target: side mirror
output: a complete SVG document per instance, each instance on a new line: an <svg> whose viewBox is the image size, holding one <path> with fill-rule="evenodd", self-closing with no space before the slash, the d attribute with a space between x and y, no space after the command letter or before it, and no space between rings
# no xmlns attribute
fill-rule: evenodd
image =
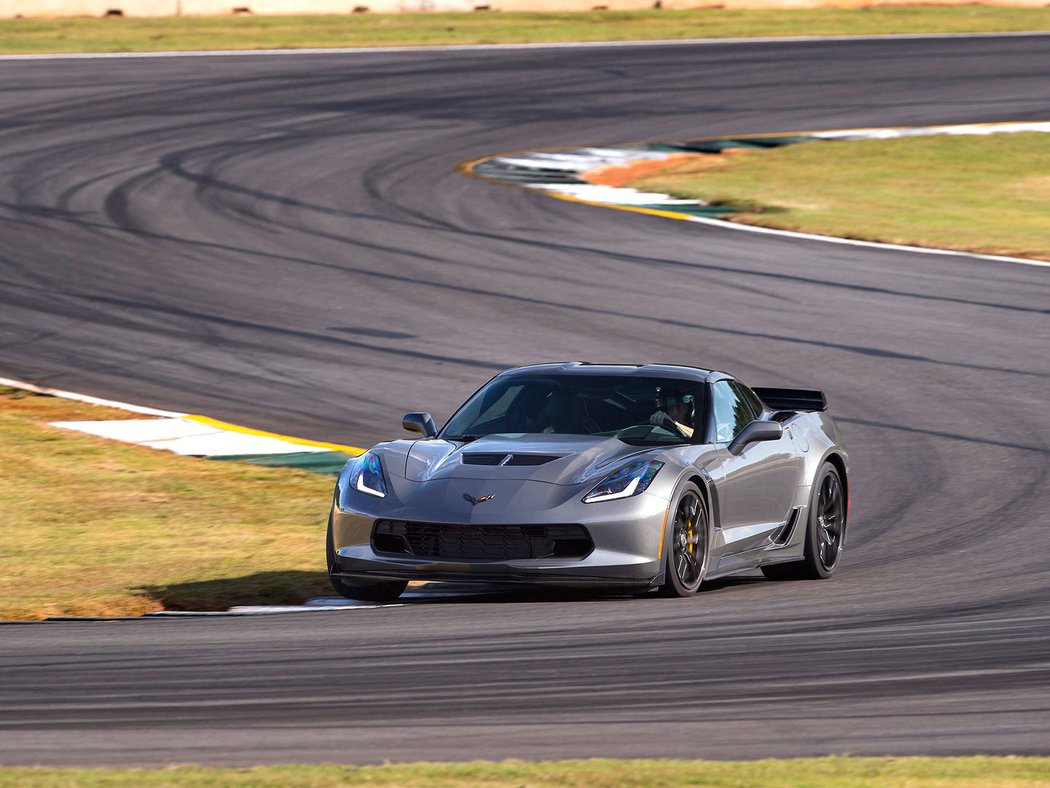
<svg viewBox="0 0 1050 788"><path fill-rule="evenodd" d="M728 451L734 455L738 455L750 444L755 442L777 440L783 436L783 425L778 422L755 420L745 426L727 447Z"/></svg>
<svg viewBox="0 0 1050 788"><path fill-rule="evenodd" d="M411 412L403 415L402 425L405 430L421 434L427 438L432 438L437 435L437 429L434 421L431 415L427 412Z"/></svg>

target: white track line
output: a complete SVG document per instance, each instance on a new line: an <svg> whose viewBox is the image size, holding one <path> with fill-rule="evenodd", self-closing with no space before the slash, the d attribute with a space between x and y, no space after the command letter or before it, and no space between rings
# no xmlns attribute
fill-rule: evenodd
<svg viewBox="0 0 1050 788"><path fill-rule="evenodd" d="M815 132L809 135L822 140L878 140L941 135L957 136L978 136L1011 133L1040 132L1050 132L1050 121L1010 121L997 123L978 123L915 127L894 127Z"/></svg>
<svg viewBox="0 0 1050 788"><path fill-rule="evenodd" d="M762 227L704 217L690 216L683 216L682 220L745 232L785 237L804 240L844 245L931 255L944 255L984 261L990 261L1037 267L1050 267L1050 261L1045 261L1014 257L983 254L954 250L865 241Z"/></svg>
<svg viewBox="0 0 1050 788"><path fill-rule="evenodd" d="M385 604L355 603L346 599L346 604L325 606L271 605L252 606L248 605L231 607L228 611L159 611L143 613L143 618L176 618L253 616L298 613L319 613L352 610L369 610L400 607L399 603Z"/></svg>
<svg viewBox="0 0 1050 788"><path fill-rule="evenodd" d="M326 448L295 443L276 437L226 430L186 418L150 418L152 419L49 421L50 426L93 435L98 437L170 452L180 455L217 458L241 455L268 455L276 457L281 455L328 452Z"/></svg>
<svg viewBox="0 0 1050 788"><path fill-rule="evenodd" d="M759 38L723 38L643 41L559 42L522 44L493 44L369 47L220 50L154 52L22 54L0 55L0 61L166 58L191 57L307 56L326 55L354 55L396 53L476 52L562 49L735 45L758 44L933 40L950 39L988 39L1050 36L1050 31L1020 31L999 33L977 33L907 34L775 37Z"/></svg>
<svg viewBox="0 0 1050 788"><path fill-rule="evenodd" d="M163 410L116 401L108 400L87 395L39 386L28 382L0 377L0 386L6 386L30 391L41 394L88 403L94 405L103 406L130 412L161 417L180 418L188 414Z"/></svg>
<svg viewBox="0 0 1050 788"><path fill-rule="evenodd" d="M212 419L204 416L163 410L40 386L29 382L0 377L0 385L47 395L159 418L119 420L110 419L49 422L51 426L78 431L106 438L190 456L223 457L246 454L275 455L336 451L352 455L360 454L364 448L315 441L245 427Z"/></svg>

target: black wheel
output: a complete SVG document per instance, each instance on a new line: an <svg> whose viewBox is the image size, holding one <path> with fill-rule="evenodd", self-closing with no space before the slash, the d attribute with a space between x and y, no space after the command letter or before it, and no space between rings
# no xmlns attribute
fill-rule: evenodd
<svg viewBox="0 0 1050 788"><path fill-rule="evenodd" d="M672 597L689 597L696 593L707 571L709 542L707 513L700 490L692 483L687 483L683 488L673 510L673 520L668 533L669 541L666 548L665 580L660 590L662 595Z"/></svg>
<svg viewBox="0 0 1050 788"><path fill-rule="evenodd" d="M812 579L822 579L830 577L836 569L842 552L846 518L846 506L844 489L839 472L833 464L825 463L818 473L812 494L807 527L804 557L801 561L762 567L762 572L767 578L779 580Z"/></svg>
<svg viewBox="0 0 1050 788"><path fill-rule="evenodd" d="M335 565L335 556L332 529L332 521L330 516L327 529L326 544L327 570L330 583L337 594L349 599L374 602L389 602L395 600L403 593L407 586L407 581L352 581L339 577L333 576L332 572Z"/></svg>

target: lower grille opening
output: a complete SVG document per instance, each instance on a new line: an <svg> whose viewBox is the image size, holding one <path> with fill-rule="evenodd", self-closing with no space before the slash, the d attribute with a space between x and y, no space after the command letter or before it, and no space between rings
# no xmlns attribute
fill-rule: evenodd
<svg viewBox="0 0 1050 788"><path fill-rule="evenodd" d="M583 556L589 553L592 548L589 539L559 539L554 541L552 557L564 557Z"/></svg>
<svg viewBox="0 0 1050 788"><path fill-rule="evenodd" d="M585 528L579 525L459 525L426 523L391 520L378 520L374 526L371 541L372 548L378 553L451 560L477 560L500 561L557 557L571 559L582 559L592 551L593 544Z"/></svg>
<svg viewBox="0 0 1050 788"><path fill-rule="evenodd" d="M378 552L391 553L399 553L404 554L411 553L411 549L404 536L391 533L374 533L372 539L373 548Z"/></svg>

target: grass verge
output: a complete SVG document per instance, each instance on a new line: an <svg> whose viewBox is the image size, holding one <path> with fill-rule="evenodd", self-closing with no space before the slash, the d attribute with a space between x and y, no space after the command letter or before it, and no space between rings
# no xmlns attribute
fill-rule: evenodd
<svg viewBox="0 0 1050 788"><path fill-rule="evenodd" d="M635 11L628 12L413 14L319 16L32 19L0 20L0 53L117 52L183 50L328 47L676 39L742 37L1050 31L1050 8L967 7L911 7L850 9Z"/></svg>
<svg viewBox="0 0 1050 788"><path fill-rule="evenodd" d="M1016 133L987 136L938 136L876 140L803 143L770 150L718 156L699 156L675 163L665 169L628 181L635 188L735 206L734 220L744 223L858 239L1017 256L1050 260L1050 133Z"/></svg>
<svg viewBox="0 0 1050 788"><path fill-rule="evenodd" d="M36 619L56 615L134 615L164 609L223 610L234 604L297 603L312 596L330 594L323 559L326 510L333 480L303 471L204 460L96 438L50 427L48 421L130 417L124 412L8 389L0 389L0 510L4 526L0 531L0 619Z"/></svg>
<svg viewBox="0 0 1050 788"><path fill-rule="evenodd" d="M983 786L1006 788L1050 786L1050 759L1009 757L915 758L830 758L745 762L598 759L539 763L518 762L443 764L426 763L359 767L337 766L292 766L227 769L176 767L154 770L108 769L0 769L0 784L32 787L118 785L155 786L184 785L201 786L310 786L364 785L444 788L448 786L577 786L589 788L652 787L691 785L732 788L790 786L849 788L853 786L931 788Z"/></svg>

